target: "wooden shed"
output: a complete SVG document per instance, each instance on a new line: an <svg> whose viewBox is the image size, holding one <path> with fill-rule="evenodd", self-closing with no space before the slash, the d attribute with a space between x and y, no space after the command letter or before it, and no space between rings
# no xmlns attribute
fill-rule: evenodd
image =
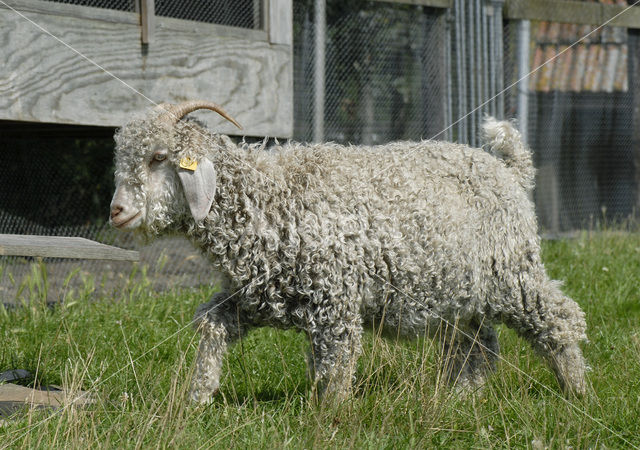
<svg viewBox="0 0 640 450"><path fill-rule="evenodd" d="M224 106L244 127L243 134L252 136L291 137L293 128L292 31L292 0L79 0L2 0L0 7L0 120L119 127L135 112L147 109L155 102L174 102L197 98L212 100ZM200 118L214 130L230 134L237 133L234 127L214 114L201 113Z"/></svg>

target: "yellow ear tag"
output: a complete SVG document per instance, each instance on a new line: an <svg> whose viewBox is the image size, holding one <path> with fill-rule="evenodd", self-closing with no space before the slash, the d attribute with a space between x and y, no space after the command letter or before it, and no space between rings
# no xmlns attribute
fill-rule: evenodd
<svg viewBox="0 0 640 450"><path fill-rule="evenodd" d="M185 157L181 159L179 164L180 168L186 169L187 170L194 171L197 169L198 161L194 160L189 157Z"/></svg>

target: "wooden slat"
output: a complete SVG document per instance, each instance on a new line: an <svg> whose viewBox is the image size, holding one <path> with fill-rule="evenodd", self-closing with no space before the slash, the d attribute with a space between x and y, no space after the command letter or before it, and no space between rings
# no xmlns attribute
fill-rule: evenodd
<svg viewBox="0 0 640 450"><path fill-rule="evenodd" d="M292 45L292 15L293 13L292 0L269 0L268 5L269 10L268 15L269 19L268 24L270 42L276 44Z"/></svg>
<svg viewBox="0 0 640 450"><path fill-rule="evenodd" d="M504 17L508 19L536 20L566 23L593 25L601 25L616 15L621 14L617 17L607 25L630 28L640 28L640 7L633 7L622 13L628 7L620 5L564 0L507 0L503 9Z"/></svg>
<svg viewBox="0 0 640 450"><path fill-rule="evenodd" d="M152 42L155 28L155 4L154 0L140 0L140 14L141 26L142 44L148 44Z"/></svg>
<svg viewBox="0 0 640 450"><path fill-rule="evenodd" d="M32 20L118 77L122 82L112 77L10 10L0 7L0 120L7 120L118 127L128 121L134 114L152 107L152 103L123 84L124 82L154 101L177 102L201 97L219 103L244 126L243 134L251 136L291 137L293 130L293 82L291 45L270 44L266 31L227 27L168 18L156 17L153 42L144 52L140 37L139 15L132 13L109 14L109 18L133 16L138 20L135 24L32 12L24 13ZM216 114L198 113L197 117L218 133L237 134L238 130ZM32 9L41 4L57 5L53 2L21 1L12 0L11 4L26 4ZM60 5L84 10L78 5Z"/></svg>
<svg viewBox="0 0 640 450"><path fill-rule="evenodd" d="M42 405L54 407L59 407L69 403L72 398L69 393L57 387L51 386L52 390L40 390L14 384L4 384L0 386L0 406L11 409L17 409L15 404L38 405ZM95 398L88 392L82 391L74 392L73 404L86 405L95 402Z"/></svg>
<svg viewBox="0 0 640 450"><path fill-rule="evenodd" d="M25 235L0 234L0 255L11 256L24 256L43 257L89 259L132 261L139 261L139 251L126 250L78 237L41 236Z"/></svg>

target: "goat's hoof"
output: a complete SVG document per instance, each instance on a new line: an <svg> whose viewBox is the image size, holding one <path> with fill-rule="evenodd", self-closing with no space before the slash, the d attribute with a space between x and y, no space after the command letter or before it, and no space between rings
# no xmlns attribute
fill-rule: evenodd
<svg viewBox="0 0 640 450"><path fill-rule="evenodd" d="M190 391L190 400L193 404L200 405L208 405L212 403L217 392L217 390L212 392L211 391L195 390Z"/></svg>
<svg viewBox="0 0 640 450"><path fill-rule="evenodd" d="M461 377L454 383L454 391L460 399L467 399L473 396L482 395L485 389L487 379L485 375L477 374Z"/></svg>

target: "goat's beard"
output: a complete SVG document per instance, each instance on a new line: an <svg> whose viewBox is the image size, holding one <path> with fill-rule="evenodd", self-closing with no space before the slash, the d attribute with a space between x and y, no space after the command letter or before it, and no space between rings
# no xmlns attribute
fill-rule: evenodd
<svg viewBox="0 0 640 450"><path fill-rule="evenodd" d="M179 235L183 235L188 226L191 216L189 212L185 211L165 211L160 213L152 213L148 215L140 226L134 230L136 236L143 244L148 244L159 238Z"/></svg>

